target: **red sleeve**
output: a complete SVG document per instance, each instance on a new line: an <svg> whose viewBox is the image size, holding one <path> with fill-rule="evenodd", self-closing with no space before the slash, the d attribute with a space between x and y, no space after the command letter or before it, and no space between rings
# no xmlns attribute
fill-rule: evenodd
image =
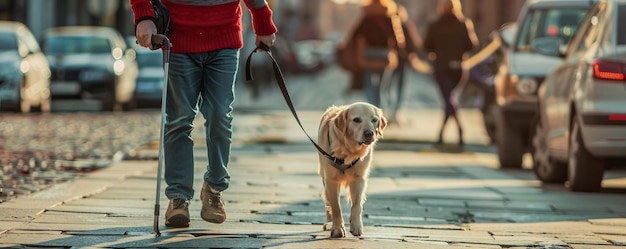
<svg viewBox="0 0 626 249"><path fill-rule="evenodd" d="M140 22L147 19L152 20L155 18L154 13L154 11L151 3L150 0L129 0L130 2L131 8L134 15L134 24L136 25Z"/></svg>
<svg viewBox="0 0 626 249"><path fill-rule="evenodd" d="M252 16L252 23L254 30L257 35L270 35L276 33L277 29L272 19L272 12L268 5L263 5L265 6L255 9L249 8L251 12Z"/></svg>

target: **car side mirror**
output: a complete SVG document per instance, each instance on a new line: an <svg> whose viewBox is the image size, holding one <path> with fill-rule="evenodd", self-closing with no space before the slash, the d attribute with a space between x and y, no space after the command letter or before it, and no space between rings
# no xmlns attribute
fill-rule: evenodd
<svg viewBox="0 0 626 249"><path fill-rule="evenodd" d="M560 38L554 37L540 37L542 38L537 38L532 41L531 45L534 50L539 53L544 55L562 57L562 54L560 50L561 44L562 43Z"/></svg>

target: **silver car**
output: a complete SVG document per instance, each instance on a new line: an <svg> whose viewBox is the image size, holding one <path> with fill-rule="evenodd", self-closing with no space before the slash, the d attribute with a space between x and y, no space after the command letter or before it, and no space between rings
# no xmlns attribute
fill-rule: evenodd
<svg viewBox="0 0 626 249"><path fill-rule="evenodd" d="M44 49L52 72L51 81L51 94L53 99L69 98L76 99L91 99L100 100L104 110L111 111L120 109L127 110L132 109L133 97L137 72L137 66L134 56L129 56L126 42L119 32L109 27L91 26L50 27L44 34Z"/></svg>
<svg viewBox="0 0 626 249"><path fill-rule="evenodd" d="M558 56L542 54L537 51L531 46L533 41L546 37L550 37L561 40L563 51L573 35L574 35L580 22L594 4L594 0L527 0L524 5L516 23L515 35L512 43L508 44L503 61L494 80L496 105L494 109L495 131L495 141L501 168L522 168L523 157L525 153L529 151L529 128L536 111L538 87L546 75L559 64L561 60Z"/></svg>
<svg viewBox="0 0 626 249"><path fill-rule="evenodd" d="M555 38L536 39L533 46L544 54L559 55L565 58L554 70L549 73L539 90L538 114L533 126L531 151L534 163L534 171L539 179L545 182L561 183L567 181L566 186L573 191L596 191L600 189L605 169L612 162L623 162L626 156L626 0L607 0L597 3L585 18L564 55L559 52L561 41Z"/></svg>
<svg viewBox="0 0 626 249"><path fill-rule="evenodd" d="M49 112L51 104L50 95L50 78L51 72L45 56L42 52L37 41L27 26L19 22L9 21L0 21L0 109L18 112L29 112L34 109L44 112Z"/></svg>

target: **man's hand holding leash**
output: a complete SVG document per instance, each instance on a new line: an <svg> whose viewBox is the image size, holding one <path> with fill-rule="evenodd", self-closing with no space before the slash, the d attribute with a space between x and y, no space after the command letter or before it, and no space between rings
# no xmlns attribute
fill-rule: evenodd
<svg viewBox="0 0 626 249"><path fill-rule="evenodd" d="M257 48L266 48L260 45L264 44L267 48L267 50L273 46L276 39L275 33L270 35L263 36L261 35L257 35L256 38L255 44Z"/></svg>

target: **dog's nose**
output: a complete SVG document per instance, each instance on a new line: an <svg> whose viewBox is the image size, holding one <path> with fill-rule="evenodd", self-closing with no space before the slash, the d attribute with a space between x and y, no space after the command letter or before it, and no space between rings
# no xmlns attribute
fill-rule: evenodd
<svg viewBox="0 0 626 249"><path fill-rule="evenodd" d="M374 133L372 130L368 130L364 132L364 136L367 138L369 138L373 137Z"/></svg>

